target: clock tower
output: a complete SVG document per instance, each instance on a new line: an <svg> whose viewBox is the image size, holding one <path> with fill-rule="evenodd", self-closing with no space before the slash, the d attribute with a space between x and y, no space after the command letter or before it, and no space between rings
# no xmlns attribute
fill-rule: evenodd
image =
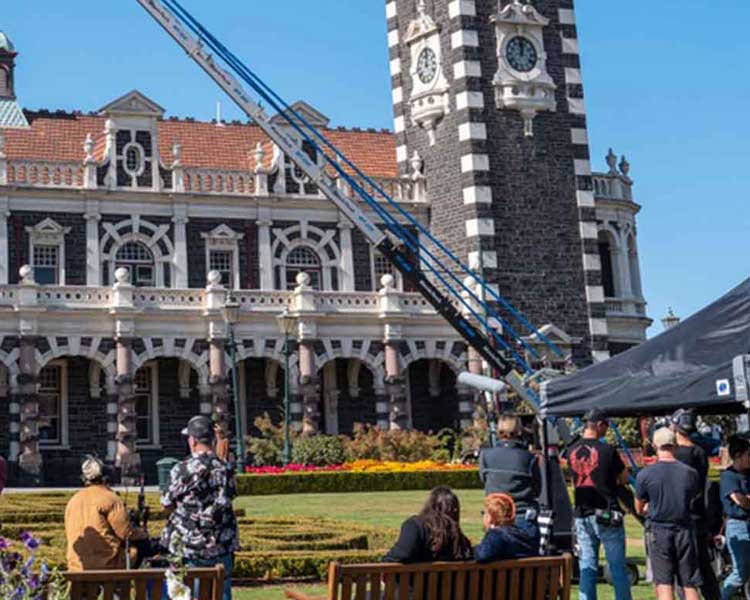
<svg viewBox="0 0 750 600"><path fill-rule="evenodd" d="M549 324L573 338L573 359L579 363L607 358L607 330L579 52L573 0L386 0L397 157L402 173L409 173L409 159L416 153L422 158L431 206L431 230L488 280L538 327Z"/></svg>

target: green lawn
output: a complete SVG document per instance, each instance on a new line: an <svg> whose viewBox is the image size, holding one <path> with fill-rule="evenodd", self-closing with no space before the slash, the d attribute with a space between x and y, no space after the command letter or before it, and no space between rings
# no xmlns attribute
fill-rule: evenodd
<svg viewBox="0 0 750 600"><path fill-rule="evenodd" d="M418 512L426 497L426 492L388 492L288 495L238 498L236 507L245 509L248 516L300 515L325 517L371 525L397 528L405 518ZM462 526L466 534L474 541L478 541L482 534L480 513L483 497L483 490L464 490L457 492L461 500L462 512ZM266 600L283 598L283 586L271 586L263 588L237 589L233 597L238 600ZM644 552L640 526L631 521L627 523L628 541L628 555L643 564ZM653 598L652 586L642 583L633 590L634 600L644 600ZM610 600L615 598L609 585L599 585L599 600ZM300 586L310 593L325 594L324 586ZM575 590L572 598L578 598Z"/></svg>

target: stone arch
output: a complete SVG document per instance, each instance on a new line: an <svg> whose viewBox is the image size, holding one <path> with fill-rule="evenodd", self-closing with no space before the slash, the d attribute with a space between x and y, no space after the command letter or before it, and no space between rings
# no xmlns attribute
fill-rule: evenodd
<svg viewBox="0 0 750 600"><path fill-rule="evenodd" d="M143 244L150 250L154 257L155 269L155 287L164 287L168 284L166 275L167 267L171 262L174 254L174 245L169 237L170 225L165 224L157 225L135 216L116 223L104 223L103 227L105 232L100 241L100 258L102 266L104 285L114 284L114 268L117 251L128 242L139 242Z"/></svg>
<svg viewBox="0 0 750 600"><path fill-rule="evenodd" d="M273 265L274 275L277 280L277 288L282 289L286 287L286 264L288 254L297 247L304 246L313 250L320 260L322 273L321 290L336 290L339 286L339 275L338 268L341 263L341 252L336 242L337 229L330 229L326 231L304 221L297 225L293 225L284 229L278 228L273 229L274 237L271 250Z"/></svg>
<svg viewBox="0 0 750 600"><path fill-rule="evenodd" d="M0 364L6 369L8 378L8 384L11 389L15 388L17 375L19 374L18 358L20 353L19 349L17 345L9 351L0 350ZM0 348L2 345L4 340L4 336L0 336Z"/></svg>
<svg viewBox="0 0 750 600"><path fill-rule="evenodd" d="M205 349L199 352L194 351L196 339L187 338L183 346L177 345L177 338L161 338L161 345L156 346L151 338L143 338L144 348L140 353L133 352L132 359L134 372L150 360L161 358L176 358L189 364L198 376L198 385L203 386L208 384L209 376L209 353Z"/></svg>
<svg viewBox="0 0 750 600"><path fill-rule="evenodd" d="M321 342L320 352L316 352L314 360L315 371L320 371L326 363L337 358L358 359L371 371L377 388L382 387L385 377L384 354L381 345L370 339L342 338L338 339L324 338Z"/></svg>
<svg viewBox="0 0 750 600"><path fill-rule="evenodd" d="M467 354L464 342L453 340L439 340L435 339L422 341L411 339L403 340L399 361L402 374L406 371L411 364L421 359L436 359L444 361L456 375L466 369Z"/></svg>
<svg viewBox="0 0 750 600"><path fill-rule="evenodd" d="M238 362L251 358L264 358L273 360L283 366L284 360L283 350L284 344L284 338L278 337L266 337L258 336L251 338L245 338L239 341L236 356ZM299 378L298 352L292 352L289 357L290 379L290 392L294 394L298 394ZM225 364L230 365L230 358L227 353Z"/></svg>
<svg viewBox="0 0 750 600"><path fill-rule="evenodd" d="M605 226L599 229L598 236L598 246L602 277L602 284L604 291L606 297L621 297L623 293L622 263L621 261L622 251L620 247L619 233L609 226Z"/></svg>
<svg viewBox="0 0 750 600"><path fill-rule="evenodd" d="M65 337L50 336L46 338L48 349L44 352L36 350L36 361L37 373L48 363L56 358L69 357L84 357L98 364L101 368L108 380L113 379L116 375L116 354L113 348L105 352L101 348L102 338L84 338L80 336L69 336Z"/></svg>
<svg viewBox="0 0 750 600"><path fill-rule="evenodd" d="M321 418L320 429L327 434L351 433L356 423L376 425L378 421L377 408L378 396L383 393L383 386L377 382L377 369L357 356L335 356L319 365L318 371L320 386L319 411Z"/></svg>

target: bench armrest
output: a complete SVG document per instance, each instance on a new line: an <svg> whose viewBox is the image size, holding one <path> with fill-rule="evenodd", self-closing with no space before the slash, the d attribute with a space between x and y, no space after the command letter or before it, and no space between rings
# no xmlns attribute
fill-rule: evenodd
<svg viewBox="0 0 750 600"><path fill-rule="evenodd" d="M285 597L294 600L327 600L326 596L311 596L303 593L294 589L286 588L284 591Z"/></svg>

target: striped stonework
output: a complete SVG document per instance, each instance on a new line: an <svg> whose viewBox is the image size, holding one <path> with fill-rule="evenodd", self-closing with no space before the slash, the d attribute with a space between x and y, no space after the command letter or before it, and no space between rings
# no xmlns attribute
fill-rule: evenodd
<svg viewBox="0 0 750 600"><path fill-rule="evenodd" d="M483 116L485 100L482 90L482 70L476 0L449 0L448 9L453 86L457 118L462 196L466 216L465 227L469 242L467 259L470 266L478 271L497 267L497 256L493 246L493 240L496 232L491 212L493 194L489 180L490 162L487 150L487 131Z"/></svg>
<svg viewBox="0 0 750 600"><path fill-rule="evenodd" d="M386 13L388 33L387 37L388 41L390 73L391 77L392 99L394 115L394 132L396 136L396 156L400 169L405 172L407 168L409 156L407 151L405 130L407 125L406 121L407 117L405 110L403 79L403 68L400 51L400 38L396 0L386 1Z"/></svg>
<svg viewBox="0 0 750 600"><path fill-rule="evenodd" d="M592 341L592 358L597 362L609 358L606 312L602 282L601 265L598 249L598 230L596 218L583 88L579 54L579 45L573 8L559 8L558 15L562 39L562 51L566 67L564 71L569 117L571 128L570 133L574 151L574 171L576 178L576 195L579 215L587 302L589 317L589 328Z"/></svg>

